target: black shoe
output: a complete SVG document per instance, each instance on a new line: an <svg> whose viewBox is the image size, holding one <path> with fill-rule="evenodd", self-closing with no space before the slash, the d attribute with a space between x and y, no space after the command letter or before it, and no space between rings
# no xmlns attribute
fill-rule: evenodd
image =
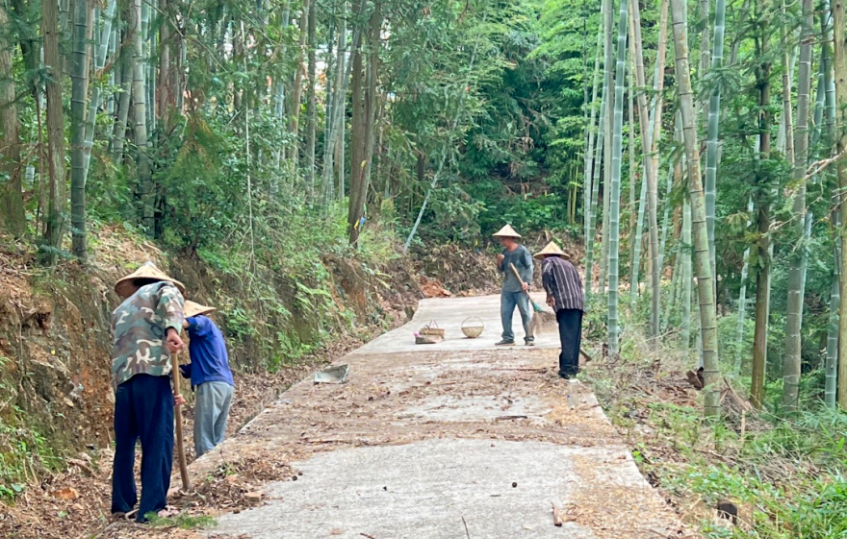
<svg viewBox="0 0 847 539"><path fill-rule="evenodd" d="M572 379L577 377L578 371L576 372L571 371L567 372L559 370L558 375L559 377L565 379Z"/></svg>
<svg viewBox="0 0 847 539"><path fill-rule="evenodd" d="M525 343L526 346L535 346L535 341L533 340L526 340Z"/></svg>
<svg viewBox="0 0 847 539"><path fill-rule="evenodd" d="M506 340L505 339L495 343L495 346L514 346L516 342L512 341Z"/></svg>

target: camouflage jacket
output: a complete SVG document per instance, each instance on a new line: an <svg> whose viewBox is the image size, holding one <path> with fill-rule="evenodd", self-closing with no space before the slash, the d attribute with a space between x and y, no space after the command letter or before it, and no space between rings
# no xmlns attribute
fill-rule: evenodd
<svg viewBox="0 0 847 539"><path fill-rule="evenodd" d="M167 328L173 328L180 333L182 329L184 298L173 284L166 282L156 282L142 287L133 295L125 300L112 314L112 327L114 338L112 365L112 380L114 389L137 374L147 374L155 376L168 376L172 369L170 353L165 342Z"/></svg>

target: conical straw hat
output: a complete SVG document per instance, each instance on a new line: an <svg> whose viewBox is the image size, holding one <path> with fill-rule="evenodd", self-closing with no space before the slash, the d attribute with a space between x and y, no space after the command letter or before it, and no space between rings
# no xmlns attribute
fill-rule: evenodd
<svg viewBox="0 0 847 539"><path fill-rule="evenodd" d="M209 314L217 310L213 307L202 305L192 301L186 299L184 306L184 316L188 318L200 315L204 315Z"/></svg>
<svg viewBox="0 0 847 539"><path fill-rule="evenodd" d="M182 283L170 277L159 269L151 262L146 262L135 271L129 275L124 277L117 281L114 288L117 294L123 298L127 298L136 292L143 285L159 281L166 281L173 284L184 294L186 289Z"/></svg>
<svg viewBox="0 0 847 539"><path fill-rule="evenodd" d="M504 237L517 238L521 238L521 235L517 233L511 225L507 224L501 229L497 233L493 234L493 237Z"/></svg>
<svg viewBox="0 0 847 539"><path fill-rule="evenodd" d="M552 240L543 250L534 255L534 258L539 259L543 258L546 256L558 256L566 258L569 258L567 254Z"/></svg>

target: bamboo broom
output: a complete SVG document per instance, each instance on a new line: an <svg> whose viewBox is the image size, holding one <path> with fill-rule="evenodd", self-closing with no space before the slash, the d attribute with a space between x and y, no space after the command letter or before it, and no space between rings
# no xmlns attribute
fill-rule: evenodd
<svg viewBox="0 0 847 539"><path fill-rule="evenodd" d="M533 336L557 326L558 322L555 314L545 310L536 302L531 297L528 291L525 292L533 308L534 313L530 327L530 331ZM510 263L510 267L522 286L524 283L519 273L514 265ZM582 349L580 349L580 353L586 358L586 361L591 361L593 358Z"/></svg>
<svg viewBox="0 0 847 539"><path fill-rule="evenodd" d="M533 336L556 323L556 315L547 311L531 298L528 291L525 292L532 306L534 313L530 328ZM515 265L510 263L510 268L522 286L524 283Z"/></svg>

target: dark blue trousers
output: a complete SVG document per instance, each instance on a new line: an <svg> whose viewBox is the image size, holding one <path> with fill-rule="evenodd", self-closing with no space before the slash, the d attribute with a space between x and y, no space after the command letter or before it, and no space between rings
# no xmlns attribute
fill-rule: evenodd
<svg viewBox="0 0 847 539"><path fill-rule="evenodd" d="M144 522L148 513L157 512L165 508L172 467L174 439L174 399L169 376L154 376L139 373L117 387L114 424L116 447L113 470L112 499L111 513L128 513L134 508L138 500L133 469L134 465L136 440L140 440L142 452L141 479L141 500L137 517L138 522Z"/></svg>
<svg viewBox="0 0 847 539"><path fill-rule="evenodd" d="M568 377L575 376L579 371L579 359L581 343L581 327L583 312L575 309L559 309L556 314L559 328L561 347L561 351L559 359L559 374Z"/></svg>

